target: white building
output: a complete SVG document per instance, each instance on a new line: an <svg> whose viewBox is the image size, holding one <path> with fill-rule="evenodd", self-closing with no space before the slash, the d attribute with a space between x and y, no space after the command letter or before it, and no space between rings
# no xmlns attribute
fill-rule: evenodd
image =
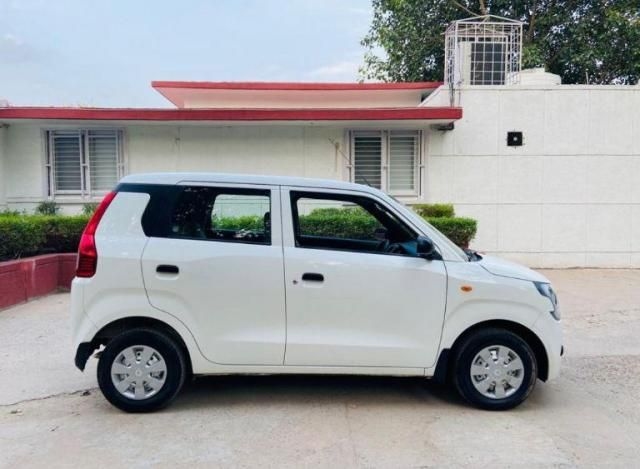
<svg viewBox="0 0 640 469"><path fill-rule="evenodd" d="M0 107L0 208L32 210L39 201L53 199L71 213L87 201L97 200L125 174L153 171L209 171L291 175L352 180L377 186L409 204L419 202L454 202L458 214L477 218L480 227L472 247L541 267L561 266L640 267L640 86L588 86L560 85L557 78L541 71L523 71L517 84L460 86L456 91L456 107L452 107L449 89L439 83L370 83L366 84L155 82L151 85L173 103L174 108L150 109Z"/></svg>

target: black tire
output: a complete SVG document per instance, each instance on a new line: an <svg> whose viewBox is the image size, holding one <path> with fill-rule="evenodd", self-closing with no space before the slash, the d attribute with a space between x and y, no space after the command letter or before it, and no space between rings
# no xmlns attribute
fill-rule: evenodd
<svg viewBox="0 0 640 469"><path fill-rule="evenodd" d="M463 398L476 407L489 410L506 410L516 407L526 399L535 387L538 371L535 356L529 345L518 335L505 329L493 328L486 328L477 331L466 337L457 349L454 358L452 374L454 384L458 392ZM506 346L516 353L523 363L523 378L519 387L512 386L511 391L515 388L515 392L502 398L488 397L482 394L472 383L471 368L472 362L478 353L488 346Z"/></svg>
<svg viewBox="0 0 640 469"><path fill-rule="evenodd" d="M116 407L127 412L151 412L165 407L173 401L183 386L187 372L186 362L182 349L171 337L152 329L138 328L122 333L108 342L100 357L97 369L97 377L100 389L107 400ZM126 396L117 390L111 378L111 368L113 363L122 351L129 347L137 345L152 347L161 355L166 364L166 375L164 383L156 393L150 397L138 400Z"/></svg>

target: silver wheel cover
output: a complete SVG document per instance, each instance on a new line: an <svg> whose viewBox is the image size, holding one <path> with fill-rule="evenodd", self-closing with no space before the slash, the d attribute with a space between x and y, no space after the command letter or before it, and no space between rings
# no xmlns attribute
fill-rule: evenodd
<svg viewBox="0 0 640 469"><path fill-rule="evenodd" d="M165 384L167 373L166 362L160 353L152 347L145 345L133 345L122 350L116 357L111 366L111 377L113 385L118 392L129 399L138 400L147 399L158 393Z"/></svg>
<svg viewBox="0 0 640 469"><path fill-rule="evenodd" d="M484 348L475 356L471 363L470 372L471 380L476 390L486 397L492 399L503 399L511 396L522 386L524 378L524 365L518 354L508 347L501 345L493 345Z"/></svg>

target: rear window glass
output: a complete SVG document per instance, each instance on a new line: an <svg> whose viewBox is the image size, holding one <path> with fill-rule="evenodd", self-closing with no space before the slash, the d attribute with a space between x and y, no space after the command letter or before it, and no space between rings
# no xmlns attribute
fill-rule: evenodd
<svg viewBox="0 0 640 469"><path fill-rule="evenodd" d="M179 238L264 244L271 244L270 195L268 190L214 188L210 187L186 187L178 197L176 202L171 221L170 237Z"/></svg>

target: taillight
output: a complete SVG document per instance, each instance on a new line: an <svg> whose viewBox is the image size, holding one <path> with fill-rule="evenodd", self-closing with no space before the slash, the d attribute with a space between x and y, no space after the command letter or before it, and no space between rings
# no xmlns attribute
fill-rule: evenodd
<svg viewBox="0 0 640 469"><path fill-rule="evenodd" d="M76 273L76 277L91 277L95 274L97 266L98 255L95 242L95 233L101 219L109 205L116 195L116 192L109 192L103 199L99 205L83 231L79 244Z"/></svg>

